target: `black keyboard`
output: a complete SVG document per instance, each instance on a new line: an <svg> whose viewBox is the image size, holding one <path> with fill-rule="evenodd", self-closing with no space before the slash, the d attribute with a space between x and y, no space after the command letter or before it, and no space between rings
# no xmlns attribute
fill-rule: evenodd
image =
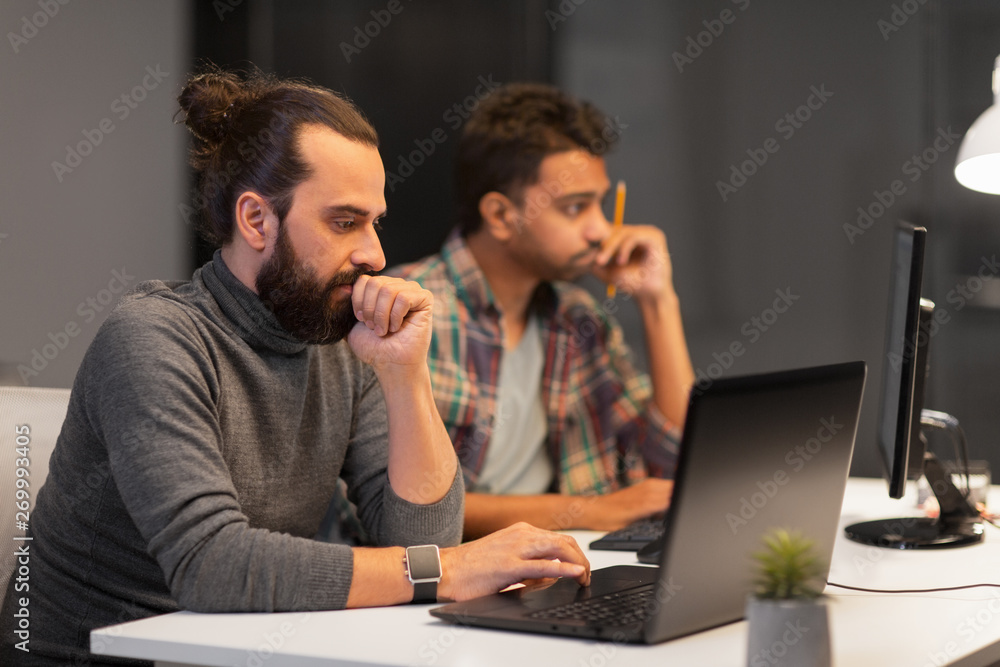
<svg viewBox="0 0 1000 667"><path fill-rule="evenodd" d="M547 620L572 620L584 622L590 625L615 626L625 626L644 621L652 613L655 603L653 583L635 588L537 611L531 614L531 618Z"/></svg>
<svg viewBox="0 0 1000 667"><path fill-rule="evenodd" d="M658 515L641 519L619 530L610 532L601 538L590 543L589 548L597 550L611 550L636 551L648 543L662 538L665 529L663 516Z"/></svg>

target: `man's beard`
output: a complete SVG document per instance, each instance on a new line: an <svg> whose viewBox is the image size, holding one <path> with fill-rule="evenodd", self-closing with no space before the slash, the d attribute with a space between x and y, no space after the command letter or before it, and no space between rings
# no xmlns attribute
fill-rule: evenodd
<svg viewBox="0 0 1000 667"><path fill-rule="evenodd" d="M362 275L374 273L357 269L337 273L324 285L315 279L315 272L304 265L298 260L281 226L279 230L277 241L272 255L261 268L256 279L257 292L263 303L272 311L283 328L297 339L310 344L331 344L344 339L358 321L354 313L351 297L341 298L342 302L335 302L333 294L338 286L351 285Z"/></svg>
<svg viewBox="0 0 1000 667"><path fill-rule="evenodd" d="M517 260L525 273L534 275L544 282L565 281L573 281L593 272L594 260L601 246L596 243L585 249L557 263L551 260L544 251L539 251L542 245L529 239L517 250Z"/></svg>

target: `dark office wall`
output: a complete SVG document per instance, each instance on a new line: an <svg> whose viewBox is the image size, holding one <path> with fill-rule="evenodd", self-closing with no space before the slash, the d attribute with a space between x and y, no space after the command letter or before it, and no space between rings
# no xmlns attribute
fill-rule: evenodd
<svg viewBox="0 0 1000 667"><path fill-rule="evenodd" d="M924 280L924 292L947 317L931 339L931 370L927 406L957 415L968 435L971 456L989 460L993 471L1000 471L1000 421L997 410L1000 369L1000 269L995 262L1000 258L1000 197L971 191L960 186L949 171L955 162L952 154L929 182L928 200L921 212L926 214L931 247L929 274ZM925 136L942 127L964 132L994 100L989 83L994 60L1000 53L1000 5L984 0L941 3L930 16L928 86ZM939 443L944 452L948 441Z"/></svg>
<svg viewBox="0 0 1000 667"><path fill-rule="evenodd" d="M994 388L1000 367L995 342L1000 334L1000 311L986 298L997 279L962 306L954 291L1000 250L999 198L963 190L951 176L958 142L919 165L912 158L961 134L991 102L990 73L1000 46L1000 14L995 4L982 1L897 3L857 0L837 3L719 2L587 3L555 30L556 82L597 101L627 124L620 152L611 161L612 177L629 181L628 220L657 223L667 232L694 365L706 374L725 365L732 374L864 358L870 366L853 472L877 477L881 470L874 443L883 360L881 355L887 298L891 231L896 218L910 219L930 228L924 291L950 319L933 335L927 406L953 412L966 427L973 456L1000 462ZM867 229L847 230L844 225L857 225L860 207L878 212L880 197L885 210ZM624 307L619 313L639 351L641 339L635 310ZM785 313L770 312L780 292L795 297ZM763 164L746 166L745 182L731 172L756 156ZM892 194L892 181L900 181L904 194ZM738 357L729 352L736 342L744 352ZM937 454L953 458L948 447Z"/></svg>
<svg viewBox="0 0 1000 667"><path fill-rule="evenodd" d="M609 158L610 176L628 181L627 220L658 225L667 232L693 360L702 377L862 359L869 363L869 378L853 472L880 475L875 443L892 226L899 217L929 226L931 236L924 290L950 318L934 335L927 405L956 413L968 431L972 453L1000 465L999 428L990 396L1000 364L992 352L1000 324L991 281L960 307L948 296L1000 248L999 198L967 192L954 182L952 171L959 136L990 103L990 70L1000 45L1000 9L986 0L808 3L734 0L650 2L406 2L386 22L385 3L353 1L281 3L249 0L220 15L217 3L196 3L196 55L224 63L252 62L283 75L307 76L349 95L367 112L382 135L382 154L392 186L386 191L391 215L383 237L390 264L412 259L435 250L451 225L451 163L456 131L446 114L486 81L550 80L594 102L620 121L620 148ZM641 364L646 356L638 316L626 297L605 305L623 322ZM446 138L400 183L401 165L439 128ZM932 163L914 163L943 133L949 144ZM859 208L882 214L858 227Z"/></svg>
<svg viewBox="0 0 1000 667"><path fill-rule="evenodd" d="M195 3L195 59L240 67L250 62L279 75L305 77L349 96L360 106L380 134L380 149L387 173L386 197L389 213L381 236L389 265L413 260L436 251L452 226L452 159L460 126L480 97L498 84L515 80L548 80L550 76L549 30L536 19L544 14L546 3L540 0L495 3L449 0L431 3L310 0L292 3L252 0L220 12L218 3Z"/></svg>
<svg viewBox="0 0 1000 667"><path fill-rule="evenodd" d="M67 387L98 320L83 322L76 306L104 290L114 268L137 266L136 277L184 278L191 233L181 217L184 129L168 124L184 64L205 56L223 64L252 62L283 75L308 76L354 97L379 128L386 168L398 174L400 161L440 127L447 137L402 184L388 193L390 216L384 237L390 263L407 260L434 250L451 224L450 164L455 134L444 113L476 92L480 76L493 80L548 79L594 101L623 123L621 146L609 160L611 176L629 181L628 220L660 225L668 234L694 365L706 374L728 363L731 374L859 358L871 366L854 471L878 475L873 439L881 368L891 222L902 216L929 226L930 244L924 290L951 318L934 335L928 405L957 414L968 432L971 451L1000 469L995 391L1000 359L994 351L1000 327L996 278L986 281L966 299L957 295L1000 248L999 198L960 189L951 175L956 145L912 182L903 165L931 145L939 128L961 134L991 101L990 70L1000 47L998 4L984 0L816 3L701 1L412 2L401 0L401 10L348 62L340 43L352 44L385 2L224 2L68 4L17 53L10 47L0 62L8 92L2 103L6 217L0 219L0 273L3 277L2 359L15 368L71 321L83 329L36 383ZM145 66L170 61L170 85L157 90L63 183L50 170L75 135L110 113L109 102L135 84ZM898 178L907 189L853 244L843 230ZM780 148L723 202L716 185L772 137ZM774 123L806 102L814 85L834 93L791 137ZM612 305L642 358L642 338L632 306L621 296ZM8 0L4 5L9 30L16 32L37 4ZM799 297L763 331L752 318L769 319L778 289ZM894 17L894 6L919 7L912 15ZM730 361L725 353L738 341L746 351ZM691 48L691 63L674 61ZM699 53L687 39L704 42Z"/></svg>
<svg viewBox="0 0 1000 667"><path fill-rule="evenodd" d="M137 3L130 0L109 0L98 3L44 3L46 9L35 0L0 0L0 83L0 204L0 382L45 387L70 387L88 345L124 290L148 278L181 279L190 276L190 237L178 209L184 195L184 129L172 124L178 88L189 61L190 15L187 1Z"/></svg>

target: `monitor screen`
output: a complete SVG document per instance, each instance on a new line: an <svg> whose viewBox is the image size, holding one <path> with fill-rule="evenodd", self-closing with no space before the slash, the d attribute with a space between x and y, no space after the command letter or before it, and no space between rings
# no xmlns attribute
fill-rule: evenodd
<svg viewBox="0 0 1000 667"><path fill-rule="evenodd" d="M924 453L920 433L919 421L922 403L923 376L926 372L926 348L929 342L926 332L921 333L921 285L926 229L901 222L894 233L884 349L881 398L877 436L891 497L900 498L904 494L906 478L919 478Z"/></svg>
<svg viewBox="0 0 1000 667"><path fill-rule="evenodd" d="M925 472L940 507L938 518L926 517L867 521L846 526L845 531L849 538L867 544L900 549L955 547L978 543L984 537L978 513L955 487L939 461L927 452L921 422L934 303L920 298L926 229L900 222L894 233L886 327L883 351L882 387L877 436L878 445L891 498L903 498L907 479L916 479Z"/></svg>

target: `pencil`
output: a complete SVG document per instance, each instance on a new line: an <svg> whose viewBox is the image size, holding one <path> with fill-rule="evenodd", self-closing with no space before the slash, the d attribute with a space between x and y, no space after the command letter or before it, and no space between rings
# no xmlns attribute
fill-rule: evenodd
<svg viewBox="0 0 1000 667"><path fill-rule="evenodd" d="M613 224L616 229L621 227L623 223L626 190L626 186L624 180L617 181L614 219ZM612 284L607 285L607 298L613 298L616 296L616 287Z"/></svg>

